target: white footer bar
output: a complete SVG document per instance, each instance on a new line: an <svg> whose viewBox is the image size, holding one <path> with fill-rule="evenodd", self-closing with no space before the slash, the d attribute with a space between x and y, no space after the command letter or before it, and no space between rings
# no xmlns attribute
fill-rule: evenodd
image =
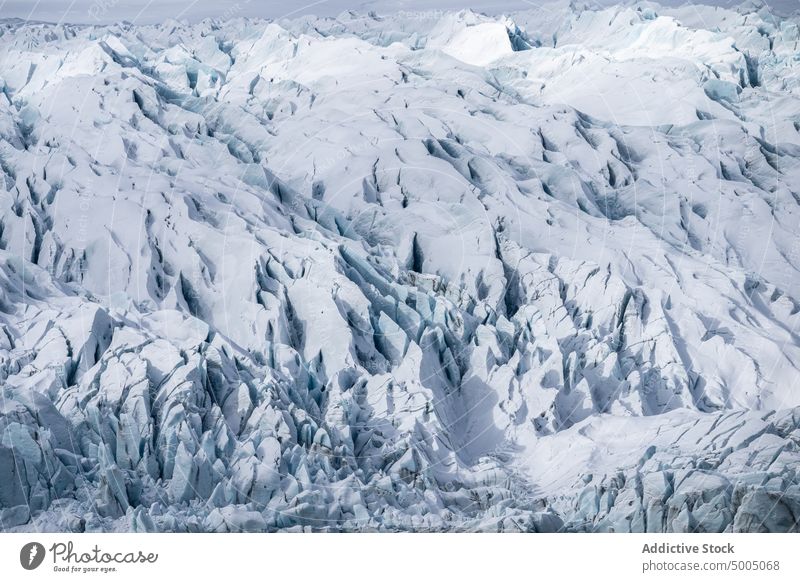
<svg viewBox="0 0 800 582"><path fill-rule="evenodd" d="M181 581L296 580L352 581L362 579L417 581L438 580L452 581L507 580L512 577L533 581L556 575L566 580L707 580L714 581L743 580L772 581L800 579L800 536L793 534L328 534L29 534L0 534L0 570L3 580L98 580L121 581L166 580L178 575Z"/></svg>

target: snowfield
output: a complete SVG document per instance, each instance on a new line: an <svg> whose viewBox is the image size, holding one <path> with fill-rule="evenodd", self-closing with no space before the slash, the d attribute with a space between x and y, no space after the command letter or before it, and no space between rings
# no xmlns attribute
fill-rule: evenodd
<svg viewBox="0 0 800 582"><path fill-rule="evenodd" d="M270 22L248 19L101 27L0 21L0 529L8 531L795 531L800 522L800 20L776 17L765 8L664 8L648 3L633 7L536 9L493 18L472 12L360 14Z"/></svg>

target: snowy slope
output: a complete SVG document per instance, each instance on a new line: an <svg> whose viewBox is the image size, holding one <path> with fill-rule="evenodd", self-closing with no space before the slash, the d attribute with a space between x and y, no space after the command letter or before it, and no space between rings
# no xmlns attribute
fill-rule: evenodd
<svg viewBox="0 0 800 582"><path fill-rule="evenodd" d="M800 122L799 19L778 18L765 9L663 8L646 4L626 8L534 10L498 17L463 12L302 18L273 22L243 19L140 27L0 24L0 206L0 527L5 530L270 531L278 529L532 531L784 531L796 528L800 509L800 368L800 273Z"/></svg>

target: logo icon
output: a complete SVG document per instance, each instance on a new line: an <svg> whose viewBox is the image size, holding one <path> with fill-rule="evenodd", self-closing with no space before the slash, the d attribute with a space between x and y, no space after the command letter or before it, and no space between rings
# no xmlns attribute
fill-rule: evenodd
<svg viewBox="0 0 800 582"><path fill-rule="evenodd" d="M20 562L23 568L27 570L33 570L40 566L44 560L45 556L45 549L43 545L37 542L30 542L23 546L20 552Z"/></svg>

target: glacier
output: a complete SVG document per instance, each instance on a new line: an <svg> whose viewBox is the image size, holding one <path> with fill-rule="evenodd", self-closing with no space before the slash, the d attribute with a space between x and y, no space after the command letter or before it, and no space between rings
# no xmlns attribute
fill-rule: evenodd
<svg viewBox="0 0 800 582"><path fill-rule="evenodd" d="M648 2L601 8L572 3L489 16L468 10L302 16L274 21L247 18L98 26L0 20L0 528L4 531L507 531L722 532L797 531L800 526L800 238L800 17L778 16L762 5L665 7Z"/></svg>

